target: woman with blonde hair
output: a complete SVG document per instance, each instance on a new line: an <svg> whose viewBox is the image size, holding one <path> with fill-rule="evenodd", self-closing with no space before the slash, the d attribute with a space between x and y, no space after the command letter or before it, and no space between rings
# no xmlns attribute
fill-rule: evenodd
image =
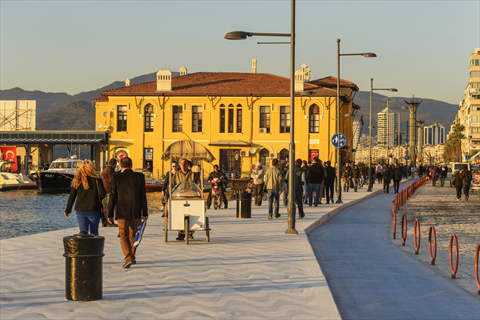
<svg viewBox="0 0 480 320"><path fill-rule="evenodd" d="M102 204L102 200L106 195L101 178L95 174L95 166L93 162L89 160L85 160L82 164L71 183L71 187L72 187L65 212L66 218L70 215L73 205L76 199L75 209L80 231L85 231L98 236L98 229L101 216Z"/></svg>

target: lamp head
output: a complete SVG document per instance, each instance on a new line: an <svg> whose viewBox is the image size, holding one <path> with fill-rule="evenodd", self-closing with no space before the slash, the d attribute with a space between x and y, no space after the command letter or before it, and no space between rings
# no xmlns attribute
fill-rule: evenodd
<svg viewBox="0 0 480 320"><path fill-rule="evenodd" d="M393 92L398 92L398 90L394 88L390 88L389 90L388 88L388 91Z"/></svg>
<svg viewBox="0 0 480 320"><path fill-rule="evenodd" d="M243 40L247 39L247 37L252 36L252 33L250 32L238 31L234 31L226 34L224 38L230 40Z"/></svg>
<svg viewBox="0 0 480 320"><path fill-rule="evenodd" d="M354 117L352 113L349 113L345 114L344 118L345 117Z"/></svg>
<svg viewBox="0 0 480 320"><path fill-rule="evenodd" d="M365 53L361 56L371 58L376 57L378 56L374 53L368 52L366 53Z"/></svg>
<svg viewBox="0 0 480 320"><path fill-rule="evenodd" d="M301 96L311 96L313 95L313 91L309 90L305 90L307 91L303 91L301 94Z"/></svg>

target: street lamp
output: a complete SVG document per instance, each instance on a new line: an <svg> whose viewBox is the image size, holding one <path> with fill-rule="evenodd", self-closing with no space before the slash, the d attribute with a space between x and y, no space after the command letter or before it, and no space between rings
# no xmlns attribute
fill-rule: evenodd
<svg viewBox="0 0 480 320"><path fill-rule="evenodd" d="M373 78L371 78L370 102L370 114L369 145L369 185L367 191L367 192L371 192L372 190L371 185L372 187L372 172L371 163L372 143L372 118L373 110L372 112L373 94L373 90L384 90L392 92L397 92L398 90L394 88L373 88Z"/></svg>
<svg viewBox="0 0 480 320"><path fill-rule="evenodd" d="M291 56L290 57L290 102L291 107L290 110L290 121L291 125L290 132L289 155L289 182L288 191L289 189L288 198L288 227L285 234L299 234L295 228L295 186L294 181L295 177L294 172L295 165L294 161L295 155L294 132L295 99L294 84L295 64L294 66L295 56L295 0L291 0L291 33L259 33L253 32L235 31L227 33L224 38L230 40L243 40L253 36L265 36L286 37L290 37Z"/></svg>
<svg viewBox="0 0 480 320"><path fill-rule="evenodd" d="M340 54L340 39L337 39L337 99L336 97L337 105L337 134L341 133L340 120L340 56L354 56L373 57L377 57L376 54L368 52L364 53L358 53ZM340 148L336 148L337 156L337 199L336 203L342 203L341 196L341 165L340 152Z"/></svg>

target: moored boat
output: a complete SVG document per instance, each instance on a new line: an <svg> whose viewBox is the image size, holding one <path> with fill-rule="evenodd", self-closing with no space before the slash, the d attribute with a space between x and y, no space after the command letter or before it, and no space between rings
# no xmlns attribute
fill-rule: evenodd
<svg viewBox="0 0 480 320"><path fill-rule="evenodd" d="M27 176L21 173L17 173L13 172L11 168L12 164L16 164L12 161L0 161L0 191L12 190L37 188L36 182L32 180Z"/></svg>
<svg viewBox="0 0 480 320"><path fill-rule="evenodd" d="M71 190L71 183L76 173L81 166L83 161L76 158L76 156L72 156L71 158L61 158L53 161L48 170L44 170L38 171L32 174L37 184L39 191L44 193L55 192L66 192Z"/></svg>

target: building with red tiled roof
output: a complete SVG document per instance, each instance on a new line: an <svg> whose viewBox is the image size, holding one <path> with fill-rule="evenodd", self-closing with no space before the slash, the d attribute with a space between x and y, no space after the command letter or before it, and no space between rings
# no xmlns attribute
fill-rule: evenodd
<svg viewBox="0 0 480 320"><path fill-rule="evenodd" d="M132 85L126 80L126 86L104 91L95 100L97 130L108 130L110 139L105 161L122 153L130 154L136 168L152 167L154 173L163 174L169 165L161 160L162 153L169 145L178 140L191 139L200 143L209 149L224 170L238 177L248 174L251 166L260 162L269 167L271 159L276 158L283 162L288 154L290 133L290 79L267 73L203 72L188 74L184 66L180 76L172 77L171 71L160 70L155 81ZM322 161L330 160L335 163L335 149L329 140L336 132L336 77L328 77L309 81L309 71L298 71L295 83L295 128L296 158L309 159L318 156ZM352 140L352 120L343 116L353 111L352 93L359 90L354 83L341 79L341 109L342 131L347 137L347 148L342 149L341 156L351 158L349 146Z"/></svg>

